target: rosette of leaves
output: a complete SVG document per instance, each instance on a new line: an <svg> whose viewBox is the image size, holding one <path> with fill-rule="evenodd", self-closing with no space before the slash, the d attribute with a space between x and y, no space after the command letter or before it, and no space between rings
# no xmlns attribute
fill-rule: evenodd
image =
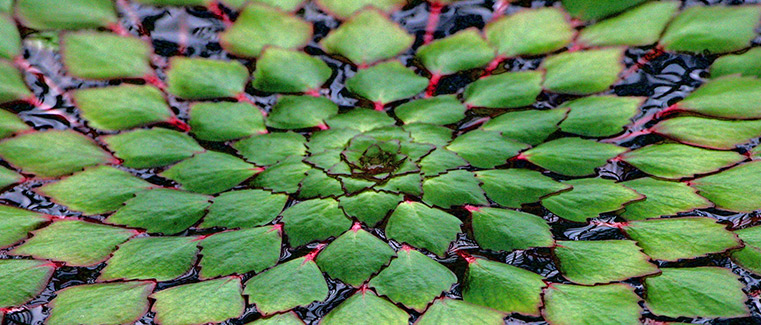
<svg viewBox="0 0 761 325"><path fill-rule="evenodd" d="M755 145L761 135L759 53L753 42L761 16L759 5L682 7L677 1L620 1L562 0L560 7L526 8L501 2L483 30L471 25L446 35L429 27L420 34L390 13L429 8L429 26L436 28L439 12L470 5L447 0L422 3L393 0L220 0L18 0L0 3L0 125L0 187L23 193L35 192L33 200L0 206L0 316L13 322L35 304L45 305L47 324L121 324L139 321L163 324L234 323L409 324L500 324L513 319L554 324L633 324L694 318L740 318L758 312L747 303L754 287L742 283L738 275L761 274L761 229L755 218L714 217L716 210L741 216L761 210L761 150ZM647 74L648 60L676 53L710 58L710 77L675 103L667 104L651 93L624 89L631 73ZM183 41L196 36L178 29L176 52L159 47L166 23L154 22L153 12L165 12L182 27L189 15L218 27L219 43L200 50ZM30 63L41 50L62 61L61 75ZM61 43L46 49L36 45L58 32ZM315 30L312 17L332 17ZM634 64L624 57L646 51ZM49 104L48 91L65 103ZM73 272L83 281L62 281Z"/></svg>

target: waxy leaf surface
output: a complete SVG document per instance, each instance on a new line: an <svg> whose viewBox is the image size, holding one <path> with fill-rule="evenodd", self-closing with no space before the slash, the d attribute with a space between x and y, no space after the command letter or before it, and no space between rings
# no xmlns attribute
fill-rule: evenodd
<svg viewBox="0 0 761 325"><path fill-rule="evenodd" d="M298 306L305 306L315 301L321 301L328 297L328 287L322 274L314 261L302 257L281 264L251 278L245 285L244 294L248 296L250 302L255 304L258 311L264 315L268 315L277 312L291 309Z"/></svg>
<svg viewBox="0 0 761 325"><path fill-rule="evenodd" d="M262 113L258 108L248 103L215 102L217 103L196 103L191 106L189 123L194 136L201 140L214 141L224 141L238 139L257 134L267 132Z"/></svg>
<svg viewBox="0 0 761 325"><path fill-rule="evenodd" d="M241 295L241 285L240 278L234 277L227 277L213 280L197 282L173 287L153 293L150 297L155 300L152 309L156 314L156 322L163 324L198 324L224 321L230 318L236 318L243 314L245 306L245 301Z"/></svg>
<svg viewBox="0 0 761 325"><path fill-rule="evenodd" d="M123 161L122 165L133 168L148 168L166 166L190 157L205 150L191 137L187 134L172 130L161 128L153 128L151 129L139 129L110 136L106 136L102 138L114 155Z"/></svg>
<svg viewBox="0 0 761 325"><path fill-rule="evenodd" d="M746 296L742 290L744 286L730 270L716 267L696 267L694 268L663 268L660 276L645 278L645 286L647 294L646 305L653 314L675 318L680 317L701 317L714 318L721 317L728 318L745 316L749 315L749 310L745 304Z"/></svg>
<svg viewBox="0 0 761 325"><path fill-rule="evenodd" d="M452 215L440 210L434 208L430 208L421 203L415 202L402 202L396 208L389 219L386 228L386 235L391 239L408 244L415 247L426 249L440 256L444 255L452 241L456 239L456 235L461 231L460 227L462 223L459 219Z"/></svg>
<svg viewBox="0 0 761 325"><path fill-rule="evenodd" d="M580 179L570 180L563 183L574 187L569 191L560 193L546 198L541 201L542 205L553 213L564 219L576 222L586 222L587 219L597 217L602 213L614 211L621 209L625 205L630 202L644 199L644 196L612 180L599 178Z"/></svg>
<svg viewBox="0 0 761 325"><path fill-rule="evenodd" d="M656 260L672 261L695 258L714 253L719 253L741 245L740 241L735 234L727 230L725 225L717 223L714 219L703 217L685 217L677 218L657 219L631 222L623 228L628 237L636 241L646 254Z"/></svg>
<svg viewBox="0 0 761 325"><path fill-rule="evenodd" d="M649 262L649 257L643 253L633 240L595 240L593 241L558 241L554 253L558 260L560 271L567 279L579 284L590 285L620 281L635 277L641 277L659 272L657 266Z"/></svg>
<svg viewBox="0 0 761 325"><path fill-rule="evenodd" d="M199 264L201 268L199 275L201 279L205 279L234 274L243 274L251 271L259 272L277 264L280 256L282 238L278 227L270 226L222 232L214 234L200 241L201 252L203 256Z"/></svg>
<svg viewBox="0 0 761 325"><path fill-rule="evenodd" d="M133 239L119 246L110 259L98 278L100 281L123 280L133 280L138 279L145 280L168 281L179 277L189 271L196 262L198 250L194 237L142 237Z"/></svg>
<svg viewBox="0 0 761 325"><path fill-rule="evenodd" d="M384 242L363 229L358 229L354 227L340 236L324 249L318 256L316 260L317 265L329 276L340 280L350 285L358 287L389 262L396 253Z"/></svg>
<svg viewBox="0 0 761 325"><path fill-rule="evenodd" d="M473 235L475 239L482 248L498 251L505 251L509 252L518 249L527 249L537 247L549 247L553 246L554 242L550 228L546 221L537 216L523 212L508 209L486 208L476 208L472 213L472 221Z"/></svg>
<svg viewBox="0 0 761 325"><path fill-rule="evenodd" d="M594 174L596 168L601 167L607 163L607 161L627 151L628 149L611 144L601 143L591 140L570 137L572 138L560 138L540 145L526 151L521 154L525 159L534 164L559 174L570 176L585 176Z"/></svg>
<svg viewBox="0 0 761 325"><path fill-rule="evenodd" d="M0 308L5 308L22 305L40 294L46 286L52 275L55 270L55 266L47 261L29 260L10 260L0 260Z"/></svg>
<svg viewBox="0 0 761 325"><path fill-rule="evenodd" d="M312 36L313 26L299 18L266 5L254 3L244 8L233 25L220 35L220 43L224 49L235 55L243 57L258 57L266 46L270 46L285 49L296 49L305 46ZM278 4L285 3L285 1L278 1Z"/></svg>
<svg viewBox="0 0 761 325"><path fill-rule="evenodd" d="M520 55L538 55L552 52L565 46L572 41L575 33L572 27L566 18L564 12L556 8L542 8L538 9L524 9L494 21L486 26L484 32L489 43L496 48L499 55L506 57L512 57Z"/></svg>
<svg viewBox="0 0 761 325"><path fill-rule="evenodd" d="M234 156L219 152L211 151L207 151L196 155L173 166L161 173L160 176L173 180L181 184L182 188L194 192L205 194L213 194L227 190L237 185L256 174L260 171L252 165Z"/></svg>
<svg viewBox="0 0 761 325"><path fill-rule="evenodd" d="M147 312L149 307L148 297L155 287L155 283L146 281L130 281L126 282L86 284L69 287L56 292L56 297L49 303L52 308L47 324L85 324L90 325L113 324L126 324L135 322Z"/></svg>
<svg viewBox="0 0 761 325"><path fill-rule="evenodd" d="M371 64L378 61L394 57L411 46L414 40L412 36L382 13L373 9L360 11L336 29L330 32L326 37L321 40L320 44L329 54L338 54L346 58L355 64Z"/></svg>
<svg viewBox="0 0 761 325"><path fill-rule="evenodd" d="M525 315L539 315L539 308L541 304L541 292L545 284L541 275L514 266L484 259L476 259L469 263L463 286L463 297L465 301L507 313L519 313Z"/></svg>
<svg viewBox="0 0 761 325"><path fill-rule="evenodd" d="M545 308L543 314L546 320L552 325L577 325L582 324L586 325L603 324L629 324L634 325L641 324L639 320L642 309L639 305L640 298L635 293L633 288L625 284L613 284L593 286L585 286L566 284L552 284L544 293Z"/></svg>
<svg viewBox="0 0 761 325"><path fill-rule="evenodd" d="M110 162L113 158L110 154L98 146L95 142L81 134L71 130L50 130L46 131L28 133L0 141L0 156L11 164L17 166L26 172L35 174L42 177L55 177L70 174L89 166Z"/></svg>

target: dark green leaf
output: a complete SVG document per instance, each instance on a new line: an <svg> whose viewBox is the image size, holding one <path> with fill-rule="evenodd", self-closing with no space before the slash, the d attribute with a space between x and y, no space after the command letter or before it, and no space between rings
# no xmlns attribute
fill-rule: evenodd
<svg viewBox="0 0 761 325"><path fill-rule="evenodd" d="M415 247L426 249L440 256L445 254L451 242L456 239L457 234L461 232L460 227L462 223L459 219L452 215L443 211L425 206L424 204L416 202L402 202L397 207L389 218L386 228L386 234L389 238L397 241L406 243Z"/></svg>
<svg viewBox="0 0 761 325"><path fill-rule="evenodd" d="M477 178L482 181L482 187L488 197L493 201L503 206L513 208L520 208L522 204L534 203L549 195L570 189L570 185L558 182L549 177L543 175L539 172L526 169L512 169L501 169L478 171L475 173Z"/></svg>
<svg viewBox="0 0 761 325"><path fill-rule="evenodd" d="M305 46L312 37L313 29L311 24L289 14L265 5L254 3L244 8L233 25L225 30L220 36L220 43L224 49L235 55L245 57L258 57L266 46L270 46L285 49L296 49ZM285 1L277 1L282 4Z"/></svg>
<svg viewBox="0 0 761 325"><path fill-rule="evenodd" d="M614 135L623 131L625 125L631 123L631 119L639 112L638 108L645 99L641 97L622 97L607 95L605 96L593 96L570 101L563 104L559 107L570 109L567 118L559 125L562 131L588 137L604 137Z"/></svg>
<svg viewBox="0 0 761 325"><path fill-rule="evenodd" d="M261 318L247 324L248 325L303 325L304 323L298 316L295 312L291 311L291 312L280 314L275 314L269 317ZM261 0L259 1L265 1ZM282 1L278 0L276 1Z"/></svg>
<svg viewBox="0 0 761 325"><path fill-rule="evenodd" d="M332 129L323 130L312 133L309 140L305 145L309 148L309 152L313 154L320 153L330 149L343 149L351 138L352 138L361 132L352 128L330 128ZM275 114L274 112L269 116L271 117Z"/></svg>
<svg viewBox="0 0 761 325"><path fill-rule="evenodd" d="M647 0L566 0L562 1L563 6L573 17L585 20L597 20L623 11Z"/></svg>
<svg viewBox="0 0 761 325"><path fill-rule="evenodd" d="M747 297L741 289L745 286L737 279L740 278L728 269L716 267L697 267L695 268L664 268L661 275L645 279L646 294L646 305L653 314L675 318L680 317L687 317L726 318L748 316L750 312L745 304Z"/></svg>
<svg viewBox="0 0 761 325"><path fill-rule="evenodd" d="M509 158L516 156L521 151L528 148L529 146L510 139L496 132L477 129L463 134L453 140L451 144L445 148L456 153L476 167L483 168L492 168L499 165L505 164Z"/></svg>
<svg viewBox="0 0 761 325"><path fill-rule="evenodd" d="M543 312L544 318L552 325L584 325L607 324L637 325L641 324L640 320L642 309L639 305L640 298L631 286L624 284L615 284L591 286L585 286L565 284L552 284L544 293L545 308Z"/></svg>
<svg viewBox="0 0 761 325"><path fill-rule="evenodd" d="M51 311L46 323L51 324L85 324L89 325L110 324L130 324L135 322L147 312L149 307L148 297L155 287L155 283L146 281L131 281L125 282L88 284L73 286L56 292L56 297L50 302Z"/></svg>
<svg viewBox="0 0 761 325"><path fill-rule="evenodd" d="M182 188L194 192L206 194L213 194L227 190L239 184L249 178L260 172L261 170L246 162L234 156L219 152L211 151L207 151L196 155L175 165L161 173L160 176L173 180L181 184Z"/></svg>
<svg viewBox="0 0 761 325"><path fill-rule="evenodd" d="M190 109L190 118L189 123L193 133L198 139L212 141L225 141L232 140L267 132L264 122L264 117L261 111L256 107L248 103L217 102L215 103L197 103L192 105Z"/></svg>
<svg viewBox="0 0 761 325"><path fill-rule="evenodd" d="M361 285L388 263L395 253L386 243L361 228L358 223L351 229L336 239L319 254L316 260L317 265L329 276L340 280L350 285L357 287Z"/></svg>
<svg viewBox="0 0 761 325"><path fill-rule="evenodd" d="M413 36L408 33L384 14L376 10L370 9L359 12L336 29L331 31L326 37L321 40L320 44L329 54L338 54L358 65L371 64L381 60L392 58L411 46L414 40Z"/></svg>
<svg viewBox="0 0 761 325"><path fill-rule="evenodd" d="M268 315L300 306L305 306L315 301L322 301L328 297L328 287L319 268L312 260L302 257L283 263L252 278L246 283L244 292L249 298L249 302L256 304L257 310L264 315Z"/></svg>
<svg viewBox="0 0 761 325"><path fill-rule="evenodd" d="M0 143L0 156L11 164L17 166L26 172L35 174L42 177L55 177L73 173L86 167L113 161L113 157L107 152L101 148L91 139L72 130L50 130L23 134L4 140Z"/></svg>
<svg viewBox="0 0 761 325"><path fill-rule="evenodd" d="M244 158L253 163L262 166L268 166L284 160L290 157L302 156L306 153L305 140L304 136L297 133L289 132L270 133L255 135L249 138L234 143L233 146ZM276 147L278 150L271 150Z"/></svg>
<svg viewBox="0 0 761 325"><path fill-rule="evenodd" d="M624 153L621 157L622 161L626 162L646 173L659 177L671 179L678 179L712 172L744 161L746 157L736 152L704 149L676 143L667 143L647 146L636 150Z"/></svg>
<svg viewBox="0 0 761 325"><path fill-rule="evenodd" d="M423 181L423 201L430 205L435 205L447 209L453 206L459 206L467 204L480 205L487 205L488 201L485 196L483 191L480 187L480 182L473 173L465 170L455 170Z"/></svg>
<svg viewBox="0 0 761 325"><path fill-rule="evenodd" d="M386 114L386 113L373 110L360 108L356 108L344 113L338 114L331 117L326 120L327 125L331 128L342 128L355 129L364 132L377 128L385 126L390 126L395 124L395 120Z"/></svg>
<svg viewBox="0 0 761 325"><path fill-rule="evenodd" d="M443 148L438 148L422 159L419 164L424 176L429 177L436 176L451 170L467 166L468 162L453 152Z"/></svg>
<svg viewBox="0 0 761 325"><path fill-rule="evenodd" d="M628 224L623 229L629 237L636 241L646 254L656 260L675 261L682 259L690 259L721 252L740 246L741 242L734 233L726 230L726 226L718 223L713 219L705 217L684 217L678 218L655 219L642 221L635 221Z"/></svg>
<svg viewBox="0 0 761 325"><path fill-rule="evenodd" d="M328 174L319 169L310 169L307 173L306 177L301 181L298 196L299 199L322 198L333 196L339 196L344 193L341 182L337 179L328 175Z"/></svg>
<svg viewBox="0 0 761 325"><path fill-rule="evenodd" d="M205 279L234 274L242 274L253 271L258 272L275 265L279 261L282 239L279 226L270 226L223 232L212 235L200 241L202 258L199 264L201 268L199 275L201 279Z"/></svg>
<svg viewBox="0 0 761 325"><path fill-rule="evenodd" d="M97 280L102 281L118 280L153 279L157 281L168 281L179 277L188 272L196 262L198 250L195 237L144 237L133 239L119 246L105 266Z"/></svg>
<svg viewBox="0 0 761 325"><path fill-rule="evenodd" d="M288 208L282 213L285 232L292 246L300 246L316 240L322 240L332 237L336 237L351 226L351 222L339 207L337 200L330 198L324 199L314 199L301 202Z"/></svg>
<svg viewBox="0 0 761 325"><path fill-rule="evenodd" d="M591 140L587 140L572 137L570 138L560 138L540 145L521 154L525 159L534 164L559 174L570 176L584 176L594 174L596 168L601 167L607 163L607 161L627 151L627 148L605 143L601 143Z"/></svg>
<svg viewBox="0 0 761 325"><path fill-rule="evenodd" d="M212 197L204 195L171 189L159 188L139 193L133 198L125 202L125 206L121 208L115 213L108 217L105 221L109 223L144 229L148 232L153 233L176 234L195 224L203 217Z"/></svg>
<svg viewBox="0 0 761 325"><path fill-rule="evenodd" d="M367 191L351 196L344 196L339 199L339 203L348 216L353 217L369 226L373 227L383 220L389 212L393 210L403 199L402 195L383 192Z"/></svg>
<svg viewBox="0 0 761 325"><path fill-rule="evenodd" d="M507 313L519 313L525 315L538 316L541 303L541 296L542 289L545 285L542 276L514 266L484 259L473 258L469 262L463 285L463 290L462 294L465 301Z"/></svg>
<svg viewBox="0 0 761 325"><path fill-rule="evenodd" d="M156 314L155 319L158 324L199 324L225 321L230 318L237 318L243 314L245 306L245 301L241 295L241 283L239 277L228 277L177 286L154 293L149 297L155 300L152 309Z"/></svg>
<svg viewBox="0 0 761 325"><path fill-rule="evenodd" d="M579 95L591 94L605 91L617 81L619 74L624 68L622 60L624 48L609 48L563 53L549 57L542 62L542 66L546 71L544 86L546 90L557 93Z"/></svg>
<svg viewBox="0 0 761 325"><path fill-rule="evenodd" d="M659 272L657 266L649 262L649 257L643 253L633 240L596 240L594 241L558 241L554 253L558 260L560 272L569 280L578 284L591 285L621 281L635 277L641 277Z"/></svg>
<svg viewBox="0 0 761 325"><path fill-rule="evenodd" d="M191 137L184 133L162 128L154 128L152 129L140 129L115 135L107 136L103 137L103 140L116 157L123 160L123 165L132 168L148 168L166 166L190 157L205 150Z"/></svg>
<svg viewBox="0 0 761 325"><path fill-rule="evenodd" d="M453 95L444 95L435 97L416 100L403 104L395 108L394 112L396 116L406 124L413 123L428 123L438 125L452 124L462 120L465 116L466 107Z"/></svg>
<svg viewBox="0 0 761 325"><path fill-rule="evenodd" d="M208 208L208 212L200 226L201 228L215 227L238 228L248 228L263 225L274 219L283 209L288 199L287 195L281 194L275 194L262 190L242 190L223 193L213 199L212 205Z"/></svg>
<svg viewBox="0 0 761 325"><path fill-rule="evenodd" d="M527 144L534 145L542 143L551 134L559 129L558 124L565 119L568 112L568 108L558 108L560 109L514 111L508 112L486 122L481 129L500 132L505 136Z"/></svg>
<svg viewBox="0 0 761 325"><path fill-rule="evenodd" d="M512 251L518 249L527 249L537 247L549 247L553 246L554 242L549 225L540 217L526 213L507 209L487 208L478 208L470 208L472 215L472 223L473 235L475 239L482 248L498 251Z"/></svg>
<svg viewBox="0 0 761 325"><path fill-rule="evenodd" d="M285 193L292 194L298 191L301 181L306 177L306 173L312 168L303 162L301 156L293 156L269 167L259 174L251 183L253 186L271 190L278 193Z"/></svg>
<svg viewBox="0 0 761 325"><path fill-rule="evenodd" d="M569 191L548 197L542 200L542 205L553 213L564 219L576 222L585 222L590 218L598 217L602 213L614 211L621 209L628 203L639 200L644 199L644 196L612 180L599 178L587 178L567 181L563 183L574 187Z"/></svg>
<svg viewBox="0 0 761 325"><path fill-rule="evenodd" d="M504 314L497 311L460 300L456 300L448 298L442 298L435 301L418 320L415 324L422 325L435 325L439 324L460 325L480 324L493 325L504 324Z"/></svg>
<svg viewBox="0 0 761 325"><path fill-rule="evenodd" d="M444 146L452 140L453 131L450 129L445 127L423 123L413 123L402 126L405 131L409 132L414 142L432 144L438 146Z"/></svg>

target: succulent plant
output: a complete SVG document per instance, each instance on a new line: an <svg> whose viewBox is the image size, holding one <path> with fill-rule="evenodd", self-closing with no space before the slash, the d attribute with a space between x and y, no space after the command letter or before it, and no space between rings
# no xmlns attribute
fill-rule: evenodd
<svg viewBox="0 0 761 325"><path fill-rule="evenodd" d="M761 5L685 5L676 1L566 0L536 9L498 1L484 28L472 24L438 32L440 14L465 5L456 1L348 0L14 0L0 2L0 150L0 186L6 190L0 210L0 316L12 324L23 311L43 305L48 324L202 323L445 324L499 324L517 319L562 324L618 324L759 316L749 300L757 296L757 287L741 282L740 275L761 275L761 227L754 213L761 209L761 150L756 145L761 134L761 58L757 42ZM667 54L711 62L710 74L677 100L666 102L645 91L612 89ZM209 52L188 43L187 18L192 13L217 39L203 41ZM426 30L410 30L395 14L428 8ZM162 18L176 23L177 42L162 41L156 28ZM59 74L34 53L48 53L63 69ZM35 200L22 203L7 199L19 191ZM608 234L600 237L569 234L588 231ZM79 274L83 281L63 281L68 273ZM529 270L532 259L543 265Z"/></svg>

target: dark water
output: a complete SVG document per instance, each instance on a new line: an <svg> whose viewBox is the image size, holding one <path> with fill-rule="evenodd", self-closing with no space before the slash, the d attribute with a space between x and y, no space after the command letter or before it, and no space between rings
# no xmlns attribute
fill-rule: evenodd
<svg viewBox="0 0 761 325"><path fill-rule="evenodd" d="M128 17L135 13L154 46L157 54L153 61L159 77L163 77L167 57L178 55L231 59L219 46L217 33L224 30L225 24L203 8L156 8L129 4L129 11L122 7L122 25L137 35L137 24ZM86 127L62 90L116 84L121 82L87 82L67 77L64 73L56 47L57 35L49 33L34 33L27 35L25 56L46 78L30 73L26 75L27 81L38 98L43 98L45 104L55 107L55 111L44 111L26 104L18 104L8 108L38 129L75 129L95 137L106 134ZM618 83L610 92L622 96L647 96L642 112L666 107L680 100L703 82L713 57L665 54L657 57ZM358 106L372 107L371 103L355 99L343 86L346 79L357 71L353 66L324 54L316 43L340 23L335 19L321 12L311 3L298 13L315 25L315 37L306 49L309 54L319 56L336 71L322 93L346 109ZM74 285L94 282L104 264L92 268L60 267L40 297L29 303L25 309L8 314L3 324L42 324L49 311L43 304L52 300L55 291ZM657 317L645 312L647 322L671 321L719 324L761 324L761 304L757 296L761 289L761 278L734 265L724 253L686 262L659 263L663 266L712 265L730 268L741 276L751 299L747 303L753 313L752 317L731 320L671 319ZM549 249L536 249L506 253L497 253L481 249L465 235L461 235L449 252L466 248L473 254L504 262L536 272L553 282L565 282L553 262ZM444 7L435 37L439 38L469 27L481 28L490 20L496 3L485 0L466 0ZM618 229L593 224L582 225L561 220L536 204L523 210L542 216L551 223L555 238L559 240L593 239L598 240L624 238ZM30 191L44 181L33 181L19 185L0 194L0 202L54 215L80 216ZM427 75L413 59L415 48L421 44L428 17L429 5L418 1L393 14L392 18L418 37L415 46L401 56L401 61ZM328 279L331 294L327 300L294 310L307 323L315 322L351 294L355 290L339 282ZM736 229L759 224L759 213L737 214L708 209L690 213L715 218ZM459 93L483 71L470 71L443 78L437 90L438 94ZM642 173L623 164L612 161L598 172L603 177L619 180L626 180L641 177ZM534 69L542 62L541 58L507 60L496 72ZM432 257L451 268L461 280L466 267L463 260L450 253L446 259ZM269 110L276 100L275 95L257 92L249 87L247 94L261 107ZM555 107L570 97L544 94L534 105L539 108ZM506 13L529 7L556 5L555 1L516 1L506 9ZM171 182L155 175L161 170L129 170L156 184L174 186ZM647 54L650 48L635 48L627 51L625 64L630 67ZM197 274L193 271L178 280L159 283L158 289L197 281ZM240 319L229 320L226 324L243 324L260 317L251 305ZM170 104L181 119L186 119L188 103L170 98ZM661 140L656 136L643 136L623 145L635 148ZM299 249L284 247L282 260L306 254L312 246ZM506 319L511 324L544 323L540 318L517 316ZM705 4L739 4L759 1L704 1L686 0L684 5ZM466 210L455 209L450 212L466 221L464 230L470 232ZM232 152L228 145L211 143L201 143L209 149ZM148 313L137 324L152 324L153 314ZM455 298L460 296L459 284L446 294ZM478 116L474 116L459 125L466 130ZM628 280L642 294L641 280ZM602 217L601 221L620 221L613 214ZM371 229L377 236L385 237L381 229ZM516 167L531 167L522 162L514 162ZM253 70L253 62L241 60L245 64ZM1 249L0 258L10 258ZM419 314L408 309L415 320ZM197 234L193 229L186 234Z"/></svg>

